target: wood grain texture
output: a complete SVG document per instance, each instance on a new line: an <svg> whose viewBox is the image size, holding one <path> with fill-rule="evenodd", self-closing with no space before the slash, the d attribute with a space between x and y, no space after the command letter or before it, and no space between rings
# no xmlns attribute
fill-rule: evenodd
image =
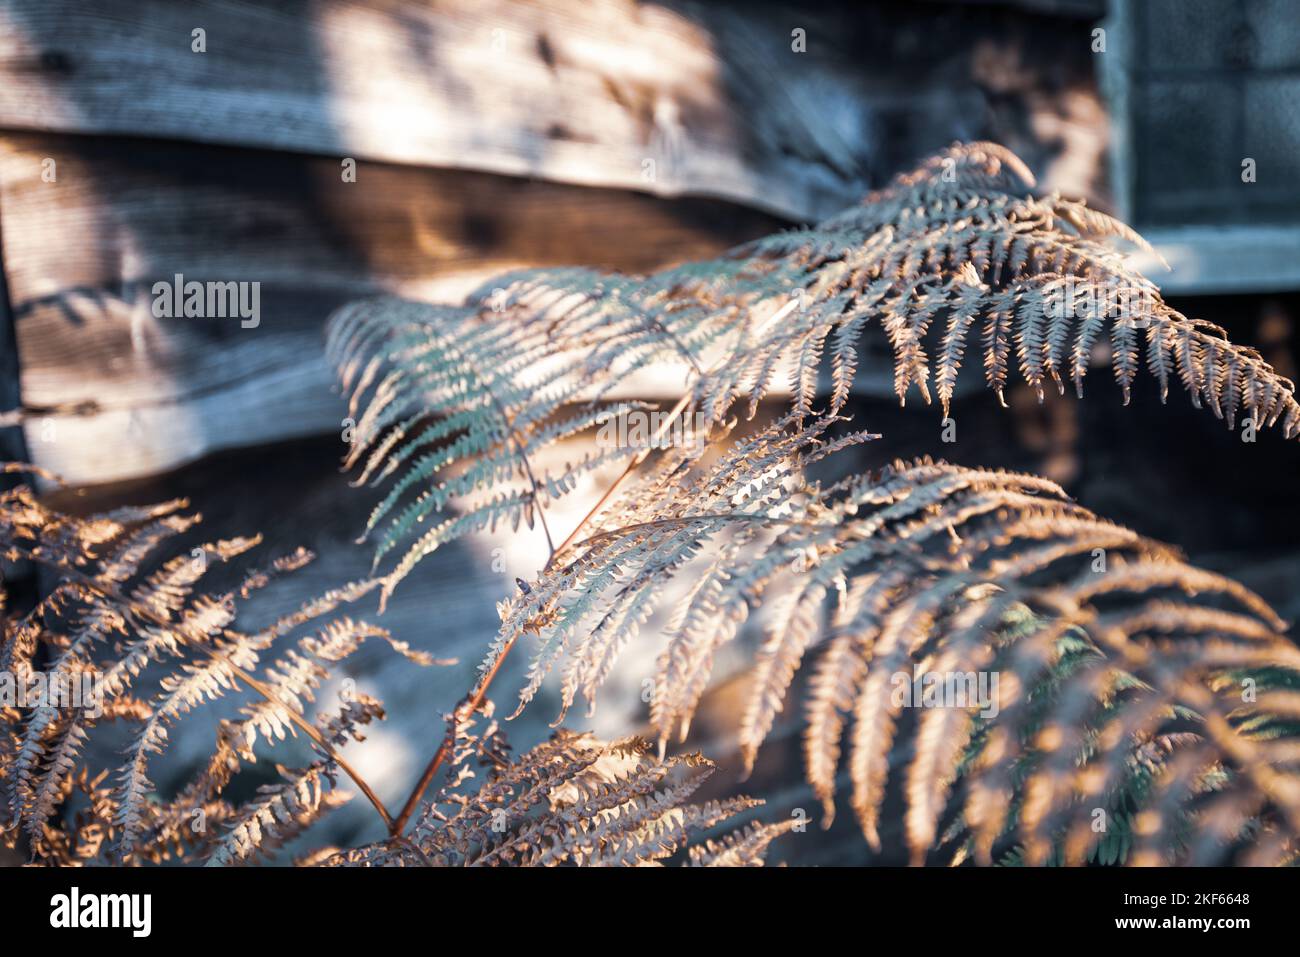
<svg viewBox="0 0 1300 957"><path fill-rule="evenodd" d="M609 0L289 0L274 4L205 0L182 5L163 0L121 0L99 6L68 0L12 0L0 9L0 129L148 136L491 172L674 196L708 194L798 220L814 220L850 204L897 169L956 139L993 139L1013 149L1036 170L1046 188L1104 199L1105 112L1099 97L1089 33L1096 0L1030 0L958 4L839 0L824 4ZM191 33L203 29L207 52L193 52Z"/></svg>
<svg viewBox="0 0 1300 957"><path fill-rule="evenodd" d="M528 176L672 196L689 193L720 197L795 218L816 218L860 197L867 187L855 158L866 152L868 132L845 110L862 78L841 67L839 38L827 29L801 54L792 49L791 30L812 24L797 8L643 4L627 0L563 3L488 0L454 3L331 0L260 5L224 0L179 5L165 0L119 0L106 6L68 0L13 0L0 15L0 128L152 136ZM194 29L205 30L206 53L192 50Z"/></svg>
<svg viewBox="0 0 1300 957"><path fill-rule="evenodd" d="M100 403L94 415L48 415L26 423L32 456L78 483L163 471L217 449L339 429L342 412L320 354L321 325L332 308L381 290L451 301L500 270L531 265L581 264L636 271L709 255L786 223L758 209L806 220L846 205L902 166L958 137L998 139L1023 154L1047 188L1094 195L1104 123L1078 27L994 5L830 4L813 12L785 5L600 2L297 2L257 4L212 0L182 6L157 0L125 0L109 5L14 0L0 8L0 215L26 407ZM191 281L261 282L262 324L248 331L233 321L156 319L147 310L151 285L179 273ZM359 159L357 183L341 182L343 157ZM202 27L208 52L191 51L191 30ZM41 181L41 161L56 163L57 181ZM859 387L874 395L868 355ZM807 53L791 49L795 30L806 32ZM676 197L681 192L739 200Z"/></svg>
<svg viewBox="0 0 1300 957"><path fill-rule="evenodd" d="M25 425L34 460L77 482L102 482L164 470L215 449L340 430L344 412L323 359L323 324L333 308L353 299L386 291L451 302L499 271L526 266L580 262L635 272L710 254L777 227L769 216L710 200L673 200L451 170L426 170L362 163L355 183L343 183L336 160L155 142L25 135L0 136L0 223L6 236L5 265L16 321L23 403L30 407L96 402L97 413L33 418ZM155 318L151 310L153 284L180 273L186 280L260 282L260 323L244 329L238 319ZM55 159L56 182L42 181L42 159Z"/></svg>

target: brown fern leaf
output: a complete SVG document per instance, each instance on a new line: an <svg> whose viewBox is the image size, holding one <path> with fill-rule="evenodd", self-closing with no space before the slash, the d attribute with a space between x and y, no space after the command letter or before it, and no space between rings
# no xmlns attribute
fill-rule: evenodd
<svg viewBox="0 0 1300 957"><path fill-rule="evenodd" d="M687 412L708 425L721 423L737 401L748 397L751 419L762 399L788 381L796 413L809 416L827 367L832 414L842 410L858 371L858 345L868 326L878 323L894 351L894 388L902 402L914 387L928 403L934 390L947 416L973 334L982 337L985 381L1001 400L1014 368L1037 394L1072 383L1078 392L1098 350L1106 347L1126 403L1143 359L1165 396L1172 378L1232 428L1240 415L1255 428L1279 423L1287 438L1300 434L1300 411L1292 382L1274 371L1254 349L1230 343L1221 328L1183 316L1163 301L1155 284L1132 268L1116 242L1147 248L1134 230L1076 200L1028 194L1034 180L1019 159L995 143L956 144L866 198L863 204L811 228L791 230L740 247L718 258L636 277L575 268L525 271L496 278L459 308L389 300L349 306L331 322L329 350L358 418L346 464L363 466L357 483L392 481L366 528L377 535L376 568L401 547L385 574L385 596L428 552L457 537L497 525L545 522L545 508L592 470L645 452L604 427L647 408L609 400L613 394L635 394L635 376L651 366L680 371L687 381ZM566 438L596 432L597 448L551 475L539 475L532 464L542 450Z"/></svg>
<svg viewBox="0 0 1300 957"><path fill-rule="evenodd" d="M401 838L343 853L323 862L333 866L635 866L658 865L687 846L687 840L763 803L743 797L692 805L688 799L715 767L697 753L656 761L648 743L634 737L608 744L561 728L548 741L511 762L497 749L467 749L453 771L452 782L426 807L410 838ZM697 866L761 866L769 843L792 827L793 823L753 826L723 838L690 848L688 862ZM466 760L472 753L486 759L490 773L475 793L457 791L475 777ZM495 724L486 733L495 736Z"/></svg>
<svg viewBox="0 0 1300 957"><path fill-rule="evenodd" d="M0 555L42 564L57 579L49 594L23 615L4 610L0 635L0 682L5 685L0 738L0 832L10 848L24 839L33 863L64 865L201 858L222 864L268 854L345 796L326 787L340 771L354 775L335 750L347 740L361 740L360 728L383 715L378 701L359 694L311 723L305 706L335 666L369 638L382 638L413 661L432 662L378 628L337 617L316 633L297 638L295 647L276 650L286 637L375 589L375 583L359 582L329 591L249 635L233 628L238 603L313 559L304 549L272 560L224 592L205 594L197 590L211 569L256 547L256 537L213 542L160 561L159 550L198 522L179 501L79 518L51 511L22 484L0 494ZM226 719L210 762L173 795L159 795L149 777L151 764L166 757L169 728L199 707L245 691L246 684L256 694L239 711L239 720ZM222 794L243 765L258 760L259 742L270 746L301 730L307 733L318 760L249 804L231 805ZM122 765L101 767L105 748L90 746L110 721L136 725Z"/></svg>
<svg viewBox="0 0 1300 957"><path fill-rule="evenodd" d="M1189 748L1205 757L1163 805L1144 806L1170 838L1146 853L1182 861L1185 850L1170 837L1196 827L1200 805L1213 796L1222 820L1240 818L1237 843L1253 828L1293 841L1300 822L1300 776L1293 745L1300 726L1273 692L1300 686L1300 655L1284 635L1285 625L1260 598L1227 578L1186 565L1173 551L1093 515L1044 478L917 461L819 488L803 475L832 446L826 419L812 425L794 413L712 460L672 451L612 506L604 523L501 608L503 625L484 667L515 642L536 642L521 706L554 668L586 679L565 682L564 706L579 692L591 700L622 641L610 637L653 611L670 579L683 576L695 586L676 613L656 677L652 720L663 741L687 728L720 645L739 636L751 609L763 604L769 613L740 730L741 753L751 764L808 655L822 655L810 688L806 745L810 783L830 814L845 736L853 807L871 844L882 845L879 814L899 748L908 747L906 842L917 860L937 845L957 818L969 836L962 852L987 862L998 844L1018 839L1024 859L1038 864L1064 854L1074 863L1100 847L1091 813L1116 814L1135 773L1133 755L1149 741L1171 742L1160 776ZM1242 850L1228 840L1199 848L1207 857ZM967 794L964 816L953 801L955 787Z"/></svg>
<svg viewBox="0 0 1300 957"><path fill-rule="evenodd" d="M348 800L348 796L332 789L334 783L327 763L318 763L299 771L290 771L282 767L276 768L284 779L283 783L260 787L258 796L231 822L227 832L214 847L207 862L210 867L250 862L258 856L279 848L302 833L319 819L322 814Z"/></svg>

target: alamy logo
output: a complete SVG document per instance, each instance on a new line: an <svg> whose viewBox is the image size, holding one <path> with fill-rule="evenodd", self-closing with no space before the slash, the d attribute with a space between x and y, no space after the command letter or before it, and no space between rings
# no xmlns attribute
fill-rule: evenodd
<svg viewBox="0 0 1300 957"><path fill-rule="evenodd" d="M979 706L981 718L996 718L999 712L999 672L918 672L915 676L901 671L891 677L892 692L891 702L895 708L951 708L966 709Z"/></svg>
<svg viewBox="0 0 1300 957"><path fill-rule="evenodd" d="M153 296L152 311L155 318L241 318L241 328L256 328L260 323L260 282L211 282L185 281L183 275L178 273L171 282L165 280L154 283L152 290Z"/></svg>
<svg viewBox="0 0 1300 957"><path fill-rule="evenodd" d="M0 672L0 707L25 709L48 708L85 710L89 719L98 719L103 713L103 675L97 672L87 671L75 673L56 671L48 672L30 670L20 673L6 671Z"/></svg>
<svg viewBox="0 0 1300 957"><path fill-rule="evenodd" d="M50 927L61 929L94 928L130 928L136 938L148 937L151 932L151 894L81 894L78 887L73 886L69 894L59 894L51 898Z"/></svg>
<svg viewBox="0 0 1300 957"><path fill-rule="evenodd" d="M674 447L701 449L708 435L709 417L701 411L689 418L662 411L648 411L636 409L617 414L613 413L602 414L597 420L600 425L596 437L596 444L601 448L636 449L663 449Z"/></svg>

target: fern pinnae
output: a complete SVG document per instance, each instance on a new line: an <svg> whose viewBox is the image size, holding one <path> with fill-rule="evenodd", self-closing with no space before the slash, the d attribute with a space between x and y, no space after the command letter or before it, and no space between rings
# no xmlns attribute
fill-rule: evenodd
<svg viewBox="0 0 1300 957"><path fill-rule="evenodd" d="M206 543L198 547L199 555L178 556L170 560L130 592L130 601L157 616L167 617L183 608L192 591L215 562L225 562L244 554L261 543L260 535Z"/></svg>
<svg viewBox="0 0 1300 957"><path fill-rule="evenodd" d="M688 846L690 836L757 807L761 802L742 797L691 805L688 799L715 767L696 753L661 760L653 759L648 743L634 738L606 744L588 735L559 730L550 739L511 762L481 743L492 736L491 726L480 739L468 738L463 754L491 757L491 770L475 794L460 795L445 786L423 812L410 841L392 840L341 854L326 863L361 866L416 861L425 866L555 866L560 865L627 866L659 864ZM688 851L690 862L710 866L761 865L770 841L791 829L789 823L754 826Z"/></svg>
<svg viewBox="0 0 1300 957"><path fill-rule="evenodd" d="M650 718L658 733L661 756L674 731L683 742L689 731L690 718L705 690L716 650L736 636L746 616L746 605L733 603L724 607L728 568L758 532L755 527L741 529L721 546L707 569L702 572L692 592L687 595L679 606L677 621L667 629L669 637L657 661Z"/></svg>
<svg viewBox="0 0 1300 957"><path fill-rule="evenodd" d="M60 650L44 669L46 678L96 673L98 710L57 708L51 717L43 707L31 711L35 722L23 728L18 711L3 710L7 726L0 742L0 791L17 825L4 828L4 842L12 848L20 830L28 836L34 863L69 865L127 860L157 863L211 850L211 836L190 827L192 812L200 808L217 825L249 810L216 798L239 768L239 755L223 736L210 760L173 798L155 794L149 765L167 753L169 726L200 705L249 686L280 701L279 692L249 676L260 655L285 633L375 589L373 581L348 584L310 600L250 636L231 630L238 600L307 564L312 555L300 549L250 571L228 594L200 594L194 589L210 566L248 551L259 539L237 538L204 545L201 554L168 559L146 574L141 568L169 538L195 524L197 517L172 514L179 504L123 509L82 520L37 508L28 488L21 486L0 495L1 549L31 554L58 576L52 592L27 616L5 619L3 655L12 666L32 667L25 632ZM373 792L331 750L330 743L359 738L361 726L383 715L377 701L362 696L335 715L327 715L311 732L318 747L354 779L389 823ZM417 660L429 660L381 631L358 625L345 637L341 625L299 645L322 661L344 657L366 636L383 635L398 651ZM99 769L100 751L88 746L100 724L126 719L140 724L112 781L109 768ZM159 689L145 698L127 692L142 681ZM310 822L308 815L281 822L278 832ZM257 849L259 837L250 831L245 850ZM31 746L24 757L21 731L30 732ZM252 739L241 743L244 758L251 759ZM262 852L274 848L274 835L268 830ZM159 666L160 679L144 673L151 665Z"/></svg>
<svg viewBox="0 0 1300 957"><path fill-rule="evenodd" d="M972 716L964 709L948 706L922 710L915 737L915 755L908 769L907 786L908 807L905 817L906 839L915 862L923 861L925 853L935 844L940 817L947 803L947 795L953 781L958 758L967 745L972 729ZM925 669L938 674L954 674L964 670L965 661L950 648L942 653Z"/></svg>
<svg viewBox="0 0 1300 957"><path fill-rule="evenodd" d="M250 670L256 667L259 649L257 640L241 636L216 646L216 654L198 663L181 665L181 672L162 678L160 695L152 704L152 713L126 752L127 761L121 771L120 791L118 797L119 853L124 860L128 858L144 826L143 804L154 787L147 776L147 766L150 755L162 753L166 745L167 726L178 721L183 715L209 701L215 701L229 691L236 690L236 668Z"/></svg>
<svg viewBox="0 0 1300 957"><path fill-rule="evenodd" d="M717 841L710 840L689 850L689 861L691 866L744 867L763 866L766 850L772 841L796 827L798 822L792 819L778 824L751 824L734 834L725 836Z"/></svg>
<svg viewBox="0 0 1300 957"><path fill-rule="evenodd" d="M769 734L776 716L783 708L786 694L805 653L818 632L818 619L825 594L825 586L814 582L803 592L793 591L777 600L772 607L775 623L757 654L752 679L753 683L741 720L739 731L740 750L746 774L752 770L759 745Z"/></svg>
<svg viewBox="0 0 1300 957"><path fill-rule="evenodd" d="M858 341L865 325L870 317L870 313L862 309L856 316L841 324L835 329L832 339L832 389L830 399L830 409L842 409L849 398L852 382L855 377L858 365Z"/></svg>
<svg viewBox="0 0 1300 957"><path fill-rule="evenodd" d="M872 644L872 660L854 706L849 768L853 784L852 805L868 843L878 850L881 846L878 824L878 809L883 797L888 768L888 754L893 742L896 710L893 706L893 676L906 660L912 649L904 643L900 623L896 619L892 627L886 627Z"/></svg>
<svg viewBox="0 0 1300 957"><path fill-rule="evenodd" d="M898 694L899 681L909 677L903 666L912 660L925 643L931 629L942 617L942 607L955 596L965 595L969 587L968 578L958 575L938 581L912 594L882 617L879 634L872 645L872 661L855 709L854 752L850 758L851 765L861 769L863 777L855 781L854 808L870 841L878 848L877 819L889 770L889 755L901 706L908 703L913 706L926 704ZM928 769L912 763L917 772L912 781L912 794L926 799L909 807L909 834L913 838L927 829L923 823L933 811L931 790L942 792L942 774L933 790L923 783L934 779L919 777ZM937 738L927 742L934 748L941 743ZM919 672L924 666L922 661L915 666ZM964 713L958 720L965 722Z"/></svg>
<svg viewBox="0 0 1300 957"><path fill-rule="evenodd" d="M581 830L584 822L604 817L631 799L652 795L669 770L668 766L631 771L626 782L616 787L597 785L593 787L574 786L585 773L596 765L601 757L592 755L579 770L557 768L546 782L547 786L573 787L578 799L571 805L563 805L556 809L554 818L540 817L532 823L525 823L510 839L486 848L476 855L468 865L478 867L517 862L533 866L546 866L575 855L575 850L570 843ZM538 803L543 790L539 781L515 803L525 812ZM557 822L563 830L556 835ZM516 815L522 821L523 813Z"/></svg>
<svg viewBox="0 0 1300 957"><path fill-rule="evenodd" d="M834 793L841 752L840 744L847 718L858 699L867 670L877 623L883 615L885 608L906 575L904 567L856 578L837 612L832 635L817 663L810 685L805 714L804 755L808 782L823 807L823 828L829 828L835 815Z"/></svg>
<svg viewBox="0 0 1300 957"><path fill-rule="evenodd" d="M1190 568L1169 551L1094 518L1050 482L924 462L836 482L824 490L804 477L851 441L829 435L856 372L857 335L878 320L894 352L894 385L901 402L914 385L928 402L932 378L946 416L951 409L969 337L982 330L984 378L1003 403L1013 370L1042 400L1047 380L1077 388L1106 340L1125 403L1145 363L1164 397L1175 374L1195 405L1203 403L1232 426L1239 410L1256 427L1280 422L1288 438L1300 431L1293 385L1217 328L1179 315L1127 264L1111 239L1142 244L1124 225L1067 199L1026 195L1033 179L1007 151L989 144L956 145L867 199L859 208L814 227L748 245L711 262L662 271L651 277L603 277L591 270L548 270L511 277L505 304L489 317L482 296L464 309L382 308L370 318L409 337L403 348L419 351L421 335L444 354L516 354L508 377L491 368L500 402L485 423L470 419L463 434L482 437L456 449L457 430L435 451L495 479L503 427L524 444L564 403L607 392L652 361L695 370L679 409L703 413L716 442L745 397L752 415L789 368L792 413L706 463L700 450L665 449L631 482L618 481L587 539L565 544L543 574L503 607L503 624L484 663L484 674L526 633L537 633L540 649L522 699L531 697L554 665L564 661L562 699L591 698L621 648L659 601L659 588L701 562L708 578L673 631L656 673L653 720L661 735L685 731L710 672L714 650L738 633L753 607L791 601L801 617L787 635L770 635L760 657L757 703L746 710L742 748L748 761L770 728L806 649L821 642L820 606L831 583L851 593L892 565L910 572L879 592L891 605L875 609L851 640L837 623L827 647L857 660L843 683L814 679L816 729L805 740L816 796L827 801L833 786L845 710L856 716L847 759L856 812L869 839L879 845L880 805L896 743L892 677L920 667L986 665L990 654L1006 662L1009 704L993 727L975 726L965 710L922 714L907 776L907 841L915 858L937 841L956 778L966 776L964 817L944 834L971 830L963 847L987 862L1018 821L1021 859L1036 862L1080 853L1076 797L1086 778L1065 768L1076 749L1103 763L1143 742L1111 741L1099 755L1093 723L1154 696L1164 711L1202 725L1244 807L1259 798L1260 818L1295 826L1300 802L1288 772L1235 730L1201 680L1225 669L1293 668L1295 658L1269 630L1281 623L1264 604L1222 577ZM480 505L421 536L415 526L456 498L446 486L423 492L384 544L417 537L385 582L385 595L426 552L453 537L484 527ZM488 501L493 521L537 507L539 482ZM444 416L458 415L466 389L432 390L424 407ZM832 383L830 414L813 419L817 366L829 361ZM347 380L382 339L348 335ZM1068 736L1041 733L1059 693L1061 714L1077 717ZM386 392L371 437L398 421ZM391 350L385 358L416 377L427 366ZM1159 652L1175 639L1196 656L1161 662ZM797 554L816 556L793 576L780 574ZM389 504L440 469L427 465ZM1098 548L1107 562L1101 571L1080 572ZM1098 661L1079 666L1079 648L1090 641ZM1223 640L1258 635L1249 651ZM1235 603L1234 618L1216 617L1219 603ZM1177 828L1160 806L1166 842ZM578 369L586 391L562 383ZM1131 607L1166 600L1177 610Z"/></svg>
<svg viewBox="0 0 1300 957"><path fill-rule="evenodd" d="M95 644L105 640L112 634L125 631L125 620L116 611L101 604L92 604L85 612L81 621L79 633L69 641L47 670L55 681L65 680L86 667L87 658ZM42 739L59 718L59 709L51 702L43 702L32 710L23 733L21 753L40 753ZM25 763L21 757L15 766L16 772L22 775Z"/></svg>
<svg viewBox="0 0 1300 957"><path fill-rule="evenodd" d="M713 518L694 522L689 515L681 526L665 529L662 536L652 535L656 542L646 556L637 558L638 570L621 588L615 603L593 628L590 635L597 640L582 661L590 662L594 667L578 669L585 676L582 682L583 692L591 701L596 687L607 677L614 658L629 636L626 630L638 628L654 610L664 581L692 561L720 530L727 518Z"/></svg>
<svg viewBox="0 0 1300 957"><path fill-rule="evenodd" d="M588 857L579 858L581 862L596 866L623 866L655 863L683 844L692 830L707 830L732 817L750 810L759 804L751 799L733 798L677 809L674 805L686 799L695 788L695 784L670 788L660 795L631 802L632 806L617 817L610 815L596 830L596 836L602 839L604 846Z"/></svg>
<svg viewBox="0 0 1300 957"><path fill-rule="evenodd" d="M1156 779L1151 794L1152 816L1156 824L1145 833L1140 832L1132 856L1134 866L1165 865L1176 859L1176 855L1184 850L1184 833L1188 825L1181 809L1206 790L1205 777L1217 765L1218 756L1214 748L1207 743L1198 743L1175 752Z"/></svg>
<svg viewBox="0 0 1300 957"><path fill-rule="evenodd" d="M573 660L562 684L561 693L562 701L561 716L572 704L579 691L589 702L588 716L594 715L597 690L612 671L615 660L624 647L637 636L641 627L654 611L662 588L652 586L630 589L614 608L610 609L592 629L592 638L595 643L587 655Z"/></svg>
<svg viewBox="0 0 1300 957"><path fill-rule="evenodd" d="M149 520L123 538L100 562L99 577L106 581L120 584L126 581L149 555L157 550L167 540L190 530L200 521L200 515L172 514L189 506L186 499L177 499L161 504L162 514Z"/></svg>
<svg viewBox="0 0 1300 957"><path fill-rule="evenodd" d="M942 341L936 376L936 391L946 419L949 413L957 377L964 355L966 341L971 327L980 311L984 290L971 263L967 263L960 270L957 278L961 287L951 308L946 331Z"/></svg>
<svg viewBox="0 0 1300 957"><path fill-rule="evenodd" d="M1076 609L1100 596L1122 591L1142 592L1165 588L1176 588L1189 595L1220 594L1231 599L1271 626L1278 633L1286 632L1286 622L1257 594L1234 580L1217 573L1172 562L1139 558L1133 561L1110 563L1104 571L1085 573L1063 587L1044 594L1042 600L1056 604L1063 602Z"/></svg>
<svg viewBox="0 0 1300 957"><path fill-rule="evenodd" d="M79 724L73 722L68 724L53 747L49 749L43 774L31 791L31 803L25 814L29 836L34 839L40 836L62 799L64 784L74 775L78 755L88 741L88 735Z"/></svg>
<svg viewBox="0 0 1300 957"><path fill-rule="evenodd" d="M256 854L279 847L307 828L322 815L345 799L344 795L331 789L333 772L328 762L319 762L295 772L280 767L283 783L259 787L259 796L241 815L230 822L229 828L212 850L206 862L207 866L223 866L250 861Z"/></svg>
<svg viewBox="0 0 1300 957"><path fill-rule="evenodd" d="M1026 849L1026 859L1031 863L1044 863L1052 848L1053 836L1067 817L1076 781L1075 769L1084 752L1086 719L1109 682L1111 674L1102 658L1087 664L1073 675L1070 683L1036 735L1036 744L1044 754L1028 774L1023 786L1025 798L1020 815L1020 835Z"/></svg>
<svg viewBox="0 0 1300 957"><path fill-rule="evenodd" d="M833 823L835 811L834 794L846 717L851 708L866 673L866 663L857 648L857 636L847 633L840 633L830 640L816 667L810 686L805 715L804 749L806 777L815 797L821 802L823 827L827 828Z"/></svg>

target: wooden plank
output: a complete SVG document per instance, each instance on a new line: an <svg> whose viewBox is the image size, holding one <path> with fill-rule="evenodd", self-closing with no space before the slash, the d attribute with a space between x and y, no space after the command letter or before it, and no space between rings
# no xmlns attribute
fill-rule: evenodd
<svg viewBox="0 0 1300 957"><path fill-rule="evenodd" d="M819 17L792 7L757 10L738 6L673 8L624 0L560 4L499 0L435 4L385 0L261 5L219 0L180 5L164 0L120 0L106 7L67 0L16 0L0 12L0 128L164 137L414 164L473 169L674 196L688 193L721 197L795 218L816 218L834 211L866 192L859 158L869 150L871 131L849 110L863 78L832 26L818 32ZM795 27L814 34L804 53L792 49ZM192 50L195 29L205 30L205 53Z"/></svg>
<svg viewBox="0 0 1300 957"><path fill-rule="evenodd" d="M321 322L338 303L385 289L449 301L498 271L525 265L587 264L635 271L706 255L779 226L779 221L729 204L646 195L698 188L807 216L857 197L842 188L865 162L874 182L956 136L989 136L1011 144L1041 173L1044 187L1091 194L1100 155L1094 134L1104 119L1088 84L1088 51L1048 25L1017 33L1014 11L971 7L941 18L928 8L883 3L865 20L846 5L816 15L774 7L641 8L618 2L581 5L325 3L262 7L219 0L189 6L127 0L107 10L18 0L0 13L0 127L177 137L203 146L114 137L0 133L0 216L9 235L5 266L16 298L25 405L56 407L99 401L95 416L49 415L26 426L36 460L62 470L74 481L103 481L172 467L212 449L338 429L341 412L319 354ZM154 319L145 309L151 283L178 273L200 281L260 282L265 323L251 331L230 323ZM366 161L365 156L631 185L635 190L593 190L451 169L428 170ZM723 164L733 192L673 178L708 153L737 149ZM992 38L1019 52L1014 71L995 68L1006 58L972 54ZM358 183L343 184L338 163L345 154L361 158ZM191 20L207 29L208 53L189 51ZM206 144L245 143L293 149L293 155ZM789 50L793 29L808 30L808 54ZM658 157L655 182L640 180L641 159ZM57 164L56 182L39 179L46 157ZM636 176L606 177L635 158ZM920 52L911 39L936 25ZM984 89L996 90L999 109L988 109ZM484 30L495 58L483 59Z"/></svg>
<svg viewBox="0 0 1300 957"><path fill-rule="evenodd" d="M851 203L899 167L956 139L993 138L1018 151L1050 188L1097 197L1105 191L1097 176L1107 125L1097 92L1088 24L1074 20L1092 0L1037 4L1039 16L1001 4L832 3L823 5L670 2L523 0L328 0L259 5L230 0L119 0L108 6L61 0L12 0L0 12L0 128L159 137L493 172L674 196L708 194L799 220L816 220ZM191 50L194 29L205 29L206 53Z"/></svg>
<svg viewBox="0 0 1300 957"><path fill-rule="evenodd" d="M344 411L323 358L322 323L334 308L352 299L387 291L451 302L499 271L531 265L581 263L632 271L650 270L671 261L705 257L779 225L767 215L704 199L673 200L451 170L426 170L362 163L355 183L343 183L336 160L186 145L23 134L0 138L0 224L5 234L5 267L15 312L24 405L49 407L98 402L96 415L51 415L26 422L33 459L75 482L101 482L164 470L214 449L339 430ZM191 281L260 282L260 323L244 329L238 319L155 318L151 311L153 284L178 274ZM55 160L56 181L41 180L46 157Z"/></svg>
<svg viewBox="0 0 1300 957"><path fill-rule="evenodd" d="M1165 294L1200 295L1292 290L1300 287L1300 225L1250 224L1246 225L1155 227L1142 230L1143 234L1168 265L1168 269L1150 254L1136 254L1134 260L1137 267L1157 282Z"/></svg>

